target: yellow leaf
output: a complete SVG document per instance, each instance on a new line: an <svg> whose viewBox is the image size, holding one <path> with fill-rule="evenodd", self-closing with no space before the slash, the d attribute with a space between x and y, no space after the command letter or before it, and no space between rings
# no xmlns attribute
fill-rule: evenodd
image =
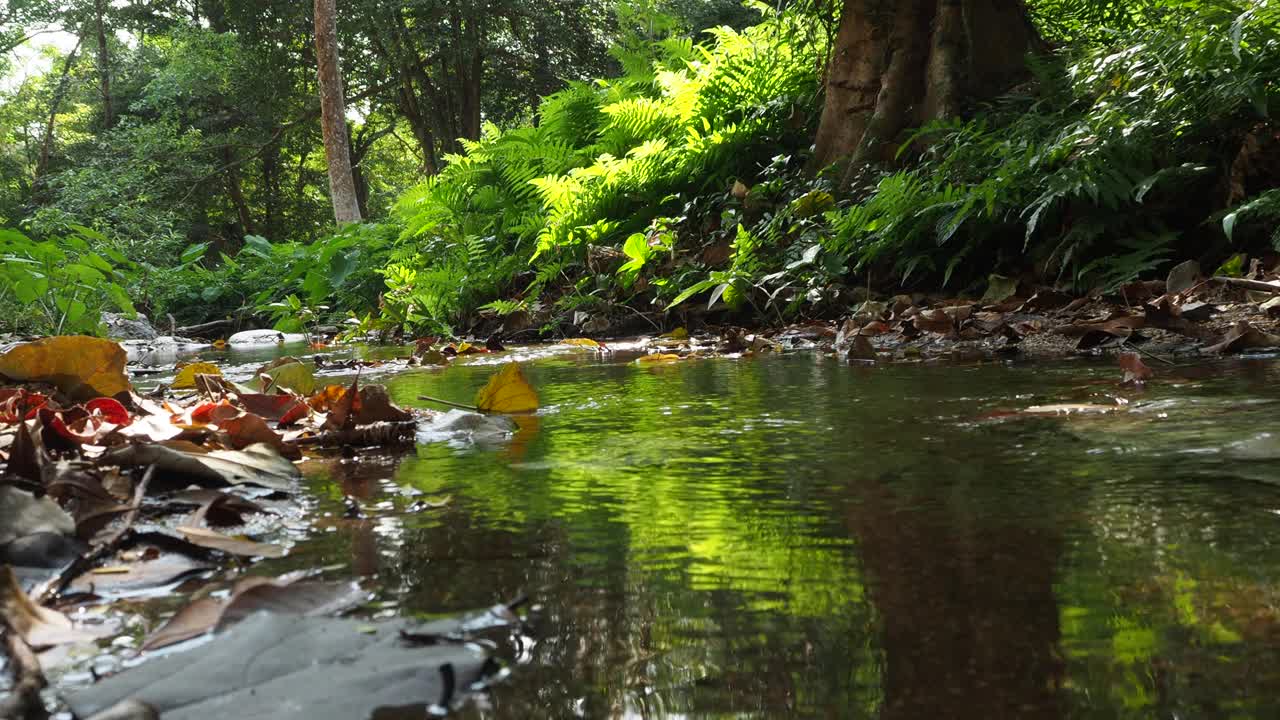
<svg viewBox="0 0 1280 720"><path fill-rule="evenodd" d="M212 343L212 347L219 350L226 349L228 345L225 339L217 339Z"/></svg>
<svg viewBox="0 0 1280 720"><path fill-rule="evenodd" d="M519 364L513 362L507 364L489 380L488 384L477 393L475 406L483 412L504 413L518 413L534 411L540 406L536 392L526 379Z"/></svg>
<svg viewBox="0 0 1280 720"><path fill-rule="evenodd" d="M658 353L643 356L637 359L636 363L646 364L670 362L674 362L682 360L681 356L674 354L668 354Z"/></svg>
<svg viewBox="0 0 1280 720"><path fill-rule="evenodd" d="M31 382L46 382L56 386L74 400L80 401L102 396L112 396L131 389L125 370L127 357L123 348L115 342L86 336L56 336L20 345L0 355L0 374L13 380Z"/></svg>
<svg viewBox="0 0 1280 720"><path fill-rule="evenodd" d="M661 335L660 338L680 341L689 339L689 335L687 329L684 327L679 327L672 331L672 332Z"/></svg>
<svg viewBox="0 0 1280 720"><path fill-rule="evenodd" d="M181 367L171 386L174 389L188 389L196 387L195 379L197 375L212 375L221 377L222 373L216 365L206 362L193 362Z"/></svg>
<svg viewBox="0 0 1280 720"><path fill-rule="evenodd" d="M270 367L261 373L270 379L263 382L263 391L274 390L281 388L287 389L303 395L309 395L315 391L317 383L311 367L296 360Z"/></svg>
<svg viewBox="0 0 1280 720"><path fill-rule="evenodd" d="M600 344L596 341L586 338L576 338L572 339L567 339L562 341L562 344L573 346L592 348L599 348Z"/></svg>

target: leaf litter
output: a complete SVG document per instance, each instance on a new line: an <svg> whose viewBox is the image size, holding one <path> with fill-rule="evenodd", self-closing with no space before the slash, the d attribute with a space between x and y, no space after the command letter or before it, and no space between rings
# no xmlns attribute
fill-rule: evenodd
<svg viewBox="0 0 1280 720"><path fill-rule="evenodd" d="M0 483L0 627L29 712L36 713L44 680L40 665L61 645L95 646L118 633L83 612L182 587L198 588L188 605L151 631L143 652L202 637L214 638L163 663L145 663L65 699L81 718L106 710L163 712L165 717L207 717L208 702L223 707L233 697L236 717L343 717L366 714L382 702L445 706L495 670L486 650L464 643L467 625L461 620L439 621L457 642L426 648L409 639L420 632L406 623L360 623L331 617L364 605L372 595L353 582L326 582L293 575L277 578L241 577L221 596L206 592L219 577L235 576L256 559L282 557L289 553L287 514L298 515L301 474L295 462L307 451L415 442L421 420L437 414L397 408L383 386L353 380L349 385L321 385L309 363L286 357L256 371L249 385L231 381L214 363L195 362L179 367L171 385L142 396L127 380L124 351L116 343L87 337L55 337L19 345L0 354L0 455L5 471ZM537 395L516 362L502 367L476 398L476 410L497 415L537 410ZM207 673L208 664L239 667L247 657L276 657L274 668L258 673ZM503 344L492 338L483 345L456 344L439 351L450 357L503 352ZM273 693L284 690L305 712L281 715ZM407 510L419 513L442 505L420 501ZM209 694L196 700L193 685ZM78 608L70 616L54 608ZM395 694L373 690L397 687Z"/></svg>

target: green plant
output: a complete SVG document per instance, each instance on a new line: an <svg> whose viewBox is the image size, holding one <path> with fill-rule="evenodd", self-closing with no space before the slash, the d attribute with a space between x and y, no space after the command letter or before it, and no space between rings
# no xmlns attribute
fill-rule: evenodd
<svg viewBox="0 0 1280 720"><path fill-rule="evenodd" d="M73 225L69 234L34 240L17 230L0 228L0 303L14 303L23 311L8 323L8 329L49 334L101 334L101 315L104 310L117 309L131 315L136 311L126 289L134 266L124 257L108 247L106 238L90 228ZM102 252L95 252L92 243L103 247Z"/></svg>

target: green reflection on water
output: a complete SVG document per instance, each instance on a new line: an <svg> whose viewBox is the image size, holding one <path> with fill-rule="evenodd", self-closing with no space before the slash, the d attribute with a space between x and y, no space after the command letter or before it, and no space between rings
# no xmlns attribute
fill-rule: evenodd
<svg viewBox="0 0 1280 720"><path fill-rule="evenodd" d="M1272 366L1248 364L1172 376L1143 394L1117 390L1112 366L852 367L814 355L765 359L700 361L653 367L578 358L541 360L526 371L542 395L544 411L510 443L485 447L425 445L397 465L342 470L375 501L374 476L455 500L445 511L344 525L353 565L377 573L410 613L480 606L524 590L542 604L530 657L494 695L490 717L746 717L1019 718L1274 717L1280 715L1280 556L1273 547L1280 491L1254 481L1280 478L1279 452L1260 433L1275 410ZM467 401L494 368L460 365L441 371L413 371L390 380L392 397L411 406L421 394ZM998 411L1049 402L1107 402L1127 394L1131 412L1103 418L989 420Z"/></svg>

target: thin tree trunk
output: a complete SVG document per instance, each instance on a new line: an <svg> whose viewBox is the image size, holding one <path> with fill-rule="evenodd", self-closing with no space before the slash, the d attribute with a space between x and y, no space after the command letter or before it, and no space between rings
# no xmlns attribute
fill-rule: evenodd
<svg viewBox="0 0 1280 720"><path fill-rule="evenodd" d="M939 119L959 116L973 104L1003 93L1028 75L1026 57L1044 48L1021 0L846 0L828 73L826 100L815 143L815 162L822 166L844 162L846 175L859 167L891 160L906 130Z"/></svg>
<svg viewBox="0 0 1280 720"><path fill-rule="evenodd" d="M94 4L96 21L97 51L97 60L99 76L100 93L103 107L103 128L111 128L114 124L114 114L111 90L111 77L109 47L104 18L106 10L106 0L95 0Z"/></svg>
<svg viewBox="0 0 1280 720"><path fill-rule="evenodd" d="M315 42L318 70L318 80L321 103L321 120L335 220L338 225L361 222L361 215L350 160L350 151L347 136L343 92L337 38L335 0L314 0Z"/></svg>
<svg viewBox="0 0 1280 720"><path fill-rule="evenodd" d="M228 147L223 149L224 161L228 168L225 180L229 198L236 211L238 220L243 234L254 234L254 224L242 188L238 168L233 162L232 150Z"/></svg>
<svg viewBox="0 0 1280 720"><path fill-rule="evenodd" d="M55 131L56 118L61 105L70 87L70 73L80 48L83 42L83 34L77 38L77 43L66 57L60 76L58 84L50 103L49 113L46 122L39 156L34 174L33 185L38 187L47 172L51 154Z"/></svg>

